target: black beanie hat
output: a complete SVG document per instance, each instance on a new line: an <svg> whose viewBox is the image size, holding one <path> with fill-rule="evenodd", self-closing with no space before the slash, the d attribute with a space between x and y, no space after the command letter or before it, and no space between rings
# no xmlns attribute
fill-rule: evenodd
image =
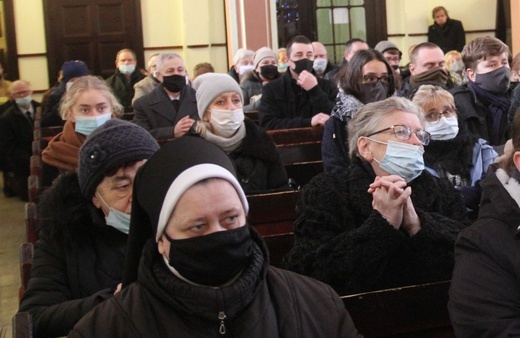
<svg viewBox="0 0 520 338"><path fill-rule="evenodd" d="M137 279L137 268L145 242L150 238L157 240L162 233L179 197L192 185L207 178L222 178L230 182L235 187L247 215L248 205L246 197L236 178L236 173L233 162L221 148L203 138L187 135L164 144L140 169L134 181L130 230L124 268L123 286L130 284Z"/></svg>
<svg viewBox="0 0 520 338"><path fill-rule="evenodd" d="M111 119L93 131L87 138L85 142L80 149L79 156L78 173L79 183L81 191L86 198L90 200L94 194L97 187L104 178L104 173L133 161L138 161L150 158L159 148L157 141L144 128L129 122L117 119Z"/></svg>

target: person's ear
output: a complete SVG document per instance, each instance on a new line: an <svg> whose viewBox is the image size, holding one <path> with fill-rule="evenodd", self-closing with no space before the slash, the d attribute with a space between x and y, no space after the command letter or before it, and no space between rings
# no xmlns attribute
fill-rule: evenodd
<svg viewBox="0 0 520 338"><path fill-rule="evenodd" d="M212 121L211 120L211 109L210 111L208 107L208 110L206 112L203 117L203 121L208 122Z"/></svg>
<svg viewBox="0 0 520 338"><path fill-rule="evenodd" d="M94 194L94 196L92 198L92 202L96 208L101 209L101 202L99 198L98 198L96 194Z"/></svg>
<svg viewBox="0 0 520 338"><path fill-rule="evenodd" d="M473 82L475 82L476 78L476 74L475 71L470 68L467 68L466 71L466 73L469 79Z"/></svg>
<svg viewBox="0 0 520 338"><path fill-rule="evenodd" d="M359 137L357 142L358 150L359 155L364 159L369 162L372 161L373 157L372 153L370 149L370 141L365 137Z"/></svg>
<svg viewBox="0 0 520 338"><path fill-rule="evenodd" d="M157 246L158 244L158 252L162 255L169 255L169 246L165 243L169 241L166 241L164 236L161 236L158 241Z"/></svg>
<svg viewBox="0 0 520 338"><path fill-rule="evenodd" d="M414 64L410 63L409 66L410 73L413 75L415 75L415 70L416 68Z"/></svg>
<svg viewBox="0 0 520 338"><path fill-rule="evenodd" d="M520 151L515 151L513 155L513 162L516 168L520 171Z"/></svg>

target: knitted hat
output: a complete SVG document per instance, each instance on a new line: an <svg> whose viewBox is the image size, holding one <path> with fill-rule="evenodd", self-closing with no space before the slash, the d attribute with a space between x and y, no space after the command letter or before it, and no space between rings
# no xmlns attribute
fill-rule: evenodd
<svg viewBox="0 0 520 338"><path fill-rule="evenodd" d="M218 95L225 92L235 92L239 94L242 102L243 102L243 96L241 88L233 78L227 74L211 73L206 73L197 77L194 81L192 86L196 91L196 96L198 112L200 119L202 120L209 106Z"/></svg>
<svg viewBox="0 0 520 338"><path fill-rule="evenodd" d="M66 83L71 79L76 77L80 77L89 75L89 71L86 64L82 61L78 60L74 60L72 61L67 61L63 64L61 69L62 73L62 83Z"/></svg>
<svg viewBox="0 0 520 338"><path fill-rule="evenodd" d="M87 199L91 199L94 194L97 187L104 178L104 173L115 168L118 168L126 163L150 158L159 148L157 141L144 128L129 122L117 119L111 119L93 131L87 138L85 142L80 149L79 156L78 173L80 188L83 194Z"/></svg>
<svg viewBox="0 0 520 338"><path fill-rule="evenodd" d="M378 51L382 54L387 51L391 49L394 49L398 51L401 58L402 53L401 52L395 44L389 41L384 40L377 43L377 44L374 49Z"/></svg>
<svg viewBox="0 0 520 338"><path fill-rule="evenodd" d="M253 59L253 65L255 69L256 69L261 60L262 60L267 57L272 57L276 60L277 60L277 56L270 48L266 47L262 47L255 52Z"/></svg>

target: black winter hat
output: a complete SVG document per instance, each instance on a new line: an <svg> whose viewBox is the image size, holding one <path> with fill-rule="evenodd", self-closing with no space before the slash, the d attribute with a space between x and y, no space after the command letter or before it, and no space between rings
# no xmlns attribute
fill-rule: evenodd
<svg viewBox="0 0 520 338"><path fill-rule="evenodd" d="M150 158L159 148L157 141L144 128L129 122L117 119L111 119L93 131L87 138L85 142L80 149L79 155L78 174L80 187L81 191L86 198L90 200L94 194L95 190L103 179L105 172L121 166L132 161L138 161Z"/></svg>

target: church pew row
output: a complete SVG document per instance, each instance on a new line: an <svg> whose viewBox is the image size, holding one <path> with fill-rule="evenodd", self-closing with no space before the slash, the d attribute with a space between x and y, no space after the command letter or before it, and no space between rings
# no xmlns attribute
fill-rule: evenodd
<svg viewBox="0 0 520 338"><path fill-rule="evenodd" d="M346 296L341 297L354 322L358 331L367 338L374 337L392 337L409 338L413 337L448 338L455 337L451 324L447 307L450 281L441 282L382 290Z"/></svg>
<svg viewBox="0 0 520 338"><path fill-rule="evenodd" d="M31 278L32 261L33 253L33 243L28 242L26 243L22 243L19 248L20 272L21 281L21 285L19 289L19 299L20 301L25 291L27 290L30 278Z"/></svg>
<svg viewBox="0 0 520 338"><path fill-rule="evenodd" d="M288 191L272 193L249 195L247 197L249 205L249 212L248 217L249 223L255 227L262 236L290 233L293 231L293 227L296 216L295 206L300 193L299 189L298 190Z"/></svg>
<svg viewBox="0 0 520 338"><path fill-rule="evenodd" d="M33 338L33 327L31 315L27 312L19 312L14 315L12 319L12 338Z"/></svg>

